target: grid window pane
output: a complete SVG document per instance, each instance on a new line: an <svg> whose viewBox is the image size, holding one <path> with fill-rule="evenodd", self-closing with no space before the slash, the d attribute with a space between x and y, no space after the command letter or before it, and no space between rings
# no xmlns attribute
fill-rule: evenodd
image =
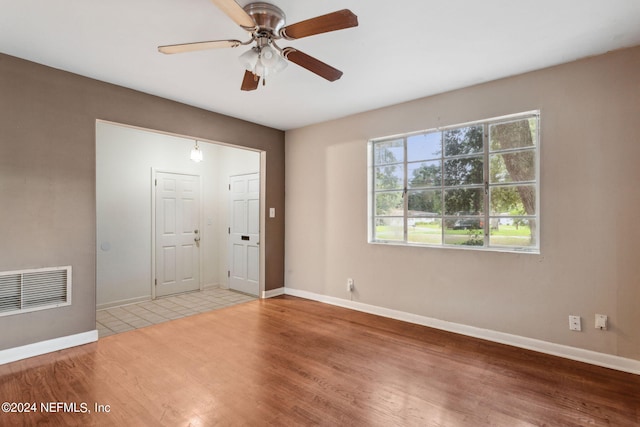
<svg viewBox="0 0 640 427"><path fill-rule="evenodd" d="M375 216L404 216L404 210L403 191L394 191L392 192L384 192L376 193L375 202Z"/></svg>
<svg viewBox="0 0 640 427"><path fill-rule="evenodd" d="M489 125L490 145L490 150L493 151L520 148L536 146L537 134L537 121L534 117L502 123Z"/></svg>
<svg viewBox="0 0 640 427"><path fill-rule="evenodd" d="M442 220L438 218L408 218L408 241L415 244L442 245Z"/></svg>
<svg viewBox="0 0 640 427"><path fill-rule="evenodd" d="M535 150L527 150L507 153L493 154L489 156L490 169L489 173L490 183L504 183L530 181L534 181L536 172L535 157Z"/></svg>
<svg viewBox="0 0 640 427"><path fill-rule="evenodd" d="M442 180L442 171L440 159L435 161L426 161L415 163L410 163L407 165L408 187L412 188L441 186Z"/></svg>
<svg viewBox="0 0 640 427"><path fill-rule="evenodd" d="M473 188L471 189L454 189L446 190L444 195L445 209L445 215L467 216L483 214L484 208L484 188Z"/></svg>
<svg viewBox="0 0 640 427"><path fill-rule="evenodd" d="M407 193L408 201L408 216L437 216L442 214L442 190L423 190L421 191L410 191Z"/></svg>
<svg viewBox="0 0 640 427"><path fill-rule="evenodd" d="M374 144L374 164L378 165L402 162L404 161L404 139L399 139L395 140L378 142Z"/></svg>
<svg viewBox="0 0 640 427"><path fill-rule="evenodd" d="M403 218L376 218L375 235L376 239L390 241L404 241L404 222Z"/></svg>
<svg viewBox="0 0 640 427"><path fill-rule="evenodd" d="M535 219L530 219L507 217L492 218L489 240L491 246L516 247L532 247L536 245L535 240Z"/></svg>
<svg viewBox="0 0 640 427"><path fill-rule="evenodd" d="M474 247L480 247L484 246L484 233L482 227L484 226L479 218L467 217L465 218L445 219L444 240L444 244L449 245L469 246Z"/></svg>
<svg viewBox="0 0 640 427"><path fill-rule="evenodd" d="M502 186L490 188L490 215L518 215L523 216L536 214L536 187L533 185L524 185L520 186Z"/></svg>
<svg viewBox="0 0 640 427"><path fill-rule="evenodd" d="M483 157L472 157L470 158L461 158L449 159L444 161L444 186L450 186L481 184L484 182L483 177Z"/></svg>
<svg viewBox="0 0 640 427"><path fill-rule="evenodd" d="M472 126L453 129L445 131L443 139L446 157L465 155L483 152L483 126Z"/></svg>
<svg viewBox="0 0 640 427"><path fill-rule="evenodd" d="M394 165L390 165L380 166L375 168L375 190L387 190L402 189L404 185L404 167L400 164L396 164Z"/></svg>
<svg viewBox="0 0 640 427"><path fill-rule="evenodd" d="M441 140L442 136L442 132L433 132L429 133L411 136L407 138L407 161L411 162L416 161L434 159L440 158L442 153L442 144Z"/></svg>

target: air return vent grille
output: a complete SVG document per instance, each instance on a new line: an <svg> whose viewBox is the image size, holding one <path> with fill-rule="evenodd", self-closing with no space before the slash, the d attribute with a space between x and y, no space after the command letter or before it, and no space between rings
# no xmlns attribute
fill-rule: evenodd
<svg viewBox="0 0 640 427"><path fill-rule="evenodd" d="M66 266L18 271L0 272L0 316L15 314L63 306L71 304L71 266Z"/></svg>

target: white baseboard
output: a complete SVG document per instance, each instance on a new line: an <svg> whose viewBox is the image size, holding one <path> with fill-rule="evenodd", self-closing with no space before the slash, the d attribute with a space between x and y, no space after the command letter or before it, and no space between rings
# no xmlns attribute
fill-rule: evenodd
<svg viewBox="0 0 640 427"><path fill-rule="evenodd" d="M282 295L286 294L285 293L285 288L283 287L279 287L281 288L278 288L266 291L263 291L262 294L261 298L265 299L266 298L270 298Z"/></svg>
<svg viewBox="0 0 640 427"><path fill-rule="evenodd" d="M142 302L151 301L151 295L147 295L145 296L139 297L109 302L107 303L97 304L96 309L100 310L127 305L134 304Z"/></svg>
<svg viewBox="0 0 640 427"><path fill-rule="evenodd" d="M640 375L640 361L578 348L510 334L441 320L391 309L338 298L286 287L283 292L286 294L372 314L469 336L561 357L634 374Z"/></svg>
<svg viewBox="0 0 640 427"><path fill-rule="evenodd" d="M98 330L93 330L87 332L53 339L4 350L0 350L0 365L56 351L89 343L94 342L98 340Z"/></svg>

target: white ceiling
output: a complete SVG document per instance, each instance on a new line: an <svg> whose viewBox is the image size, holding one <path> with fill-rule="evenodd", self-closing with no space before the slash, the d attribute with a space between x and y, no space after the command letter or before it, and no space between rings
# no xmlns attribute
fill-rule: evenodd
<svg viewBox="0 0 640 427"><path fill-rule="evenodd" d="M558 64L620 48L640 45L640 0L541 0L535 1L493 0L271 0L286 12L288 24L345 8L351 9L359 18L359 27L288 42L281 41L281 47L292 46L344 71L342 79L331 83L293 64L252 93L239 91L244 71L236 58L248 47L165 55L156 52L159 45L221 39L248 39L247 34L208 0L0 0L0 52L75 73L276 128L286 130ZM253 1L237 0L242 6Z"/></svg>

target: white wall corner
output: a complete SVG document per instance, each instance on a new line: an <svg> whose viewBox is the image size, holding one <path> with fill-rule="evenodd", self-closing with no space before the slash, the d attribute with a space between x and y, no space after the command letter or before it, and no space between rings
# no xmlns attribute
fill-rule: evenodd
<svg viewBox="0 0 640 427"><path fill-rule="evenodd" d="M285 287L284 294L329 304L411 323L482 339L551 355L630 373L640 375L640 361L617 356L539 340L471 326L436 319L410 313L319 294L302 290Z"/></svg>
<svg viewBox="0 0 640 427"><path fill-rule="evenodd" d="M1 365L36 356L81 345L87 344L98 340L98 330L93 330L87 332L53 339L30 344L18 347L2 350L0 350L0 365Z"/></svg>

